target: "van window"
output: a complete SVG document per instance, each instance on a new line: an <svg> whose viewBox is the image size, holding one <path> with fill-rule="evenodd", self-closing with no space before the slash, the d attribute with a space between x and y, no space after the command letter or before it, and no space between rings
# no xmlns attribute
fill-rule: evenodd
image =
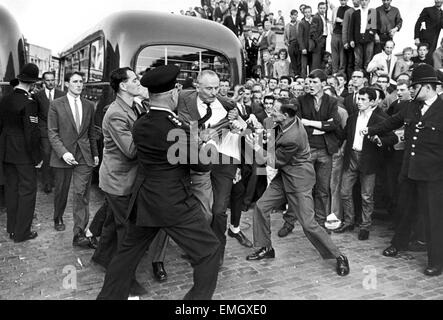
<svg viewBox="0 0 443 320"><path fill-rule="evenodd" d="M154 46L149 46L143 49L139 54L136 60L136 70L137 74L141 74L148 68L156 67L160 65L171 64L179 65L181 72L178 77L178 81L182 83L188 78L190 77L196 80L199 72L205 69L210 69L216 72L220 78L225 78L230 79L231 73L229 63L225 56L217 52L210 50L186 46L168 45L158 45Z"/></svg>
<svg viewBox="0 0 443 320"><path fill-rule="evenodd" d="M91 45L91 62L90 69L89 82L98 82L102 81L103 76L104 56L104 50L103 43L102 39L101 39L94 41Z"/></svg>
<svg viewBox="0 0 443 320"><path fill-rule="evenodd" d="M88 82L88 78L89 60L89 45L79 50L79 62L80 72L84 74L84 81L87 82Z"/></svg>

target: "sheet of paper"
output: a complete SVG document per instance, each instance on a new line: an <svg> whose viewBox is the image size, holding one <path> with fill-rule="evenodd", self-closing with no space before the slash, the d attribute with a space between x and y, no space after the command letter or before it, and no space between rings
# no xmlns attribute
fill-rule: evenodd
<svg viewBox="0 0 443 320"><path fill-rule="evenodd" d="M313 134L314 135L323 135L326 133L323 131L319 131L321 130L314 129Z"/></svg>

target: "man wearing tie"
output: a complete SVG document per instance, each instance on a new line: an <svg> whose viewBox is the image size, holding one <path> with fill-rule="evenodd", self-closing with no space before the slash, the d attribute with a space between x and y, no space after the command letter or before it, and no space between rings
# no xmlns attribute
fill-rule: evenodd
<svg viewBox="0 0 443 320"><path fill-rule="evenodd" d="M353 94L348 94L345 98L343 103L345 108L349 115L351 115L356 112L358 112L357 102L358 92L358 91L364 87L364 75L362 71L354 71L352 74L351 83L352 81L353 90L354 88Z"/></svg>
<svg viewBox="0 0 443 320"><path fill-rule="evenodd" d="M388 40L385 44L383 51L380 53L376 54L368 65L367 70L368 73L374 73L375 76L379 76L383 74L389 76L389 79L393 79L392 78L394 67L397 61L397 56L393 55L393 51L395 46L394 41Z"/></svg>
<svg viewBox="0 0 443 320"><path fill-rule="evenodd" d="M63 96L63 92L55 88L55 73L48 71L43 73L42 77L44 85L44 89L35 94L34 98L38 106L38 111L40 134L41 138L40 143L41 152L43 159L43 161L41 169L42 173L43 191L48 194L52 191L53 185L53 174L49 164L51 152L51 146L48 137L48 130L47 119L49 107L51 102L56 99Z"/></svg>
<svg viewBox="0 0 443 320"><path fill-rule="evenodd" d="M432 56L436 48L440 33L443 26L443 19L442 8L443 0L435 0L435 6L431 7L427 7L423 9L415 25L414 34L415 44L417 45L421 43L429 43L429 55Z"/></svg>
<svg viewBox="0 0 443 320"><path fill-rule="evenodd" d="M63 221L63 216L67 201L71 180L73 180L73 197L74 231L73 245L77 246L95 248L91 238L86 237L85 232L89 219L89 198L91 178L93 167L99 164L98 151L94 131L94 107L91 102L80 97L83 87L83 76L79 71L65 75L65 83L69 89L66 96L54 100L50 105L48 116L48 136L52 149L50 164L54 171L55 182L54 201L54 226L57 231L63 231L65 227Z"/></svg>

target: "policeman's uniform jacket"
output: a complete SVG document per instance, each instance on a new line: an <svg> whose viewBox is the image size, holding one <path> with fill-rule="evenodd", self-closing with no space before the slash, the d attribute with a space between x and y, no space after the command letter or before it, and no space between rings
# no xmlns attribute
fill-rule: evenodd
<svg viewBox="0 0 443 320"><path fill-rule="evenodd" d="M443 100L437 99L429 108L423 116L418 103L412 101L389 119L382 123L368 128L368 134L373 135L397 129L404 125L405 149L401 175L413 180L426 181L432 181L443 180Z"/></svg>
<svg viewBox="0 0 443 320"><path fill-rule="evenodd" d="M38 108L37 104L32 98L29 93L17 87L14 92L4 98L0 103L0 161L7 163L21 165L36 165L41 161L40 146L40 133L37 121L31 121L31 117L38 118Z"/></svg>
<svg viewBox="0 0 443 320"><path fill-rule="evenodd" d="M135 122L133 129L133 138L137 149L138 167L138 172L129 207L131 214L136 213L136 226L165 227L177 225L186 220L189 214L194 214L200 210L200 204L191 192L190 168L196 171L209 171L211 167L200 164L190 164L190 148L197 146L197 140L190 144L189 128L171 111L151 106L150 111ZM168 160L168 152L172 146L178 146L182 147L179 156L183 154L184 149L187 153L186 157L177 163L173 163ZM177 145L174 139L168 142L168 135L172 129L181 129L176 131L181 137Z"/></svg>

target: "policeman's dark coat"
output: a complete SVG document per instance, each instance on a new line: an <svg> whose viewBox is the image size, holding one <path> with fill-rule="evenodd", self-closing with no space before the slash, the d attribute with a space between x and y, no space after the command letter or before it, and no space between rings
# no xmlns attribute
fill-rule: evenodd
<svg viewBox="0 0 443 320"><path fill-rule="evenodd" d="M41 90L33 96L34 100L37 102L38 110L39 123L40 133L41 137L48 137L48 129L47 120L50 102L46 94L45 90ZM64 92L57 89L54 89L54 95L53 100L61 97L65 95L65 93Z"/></svg>

